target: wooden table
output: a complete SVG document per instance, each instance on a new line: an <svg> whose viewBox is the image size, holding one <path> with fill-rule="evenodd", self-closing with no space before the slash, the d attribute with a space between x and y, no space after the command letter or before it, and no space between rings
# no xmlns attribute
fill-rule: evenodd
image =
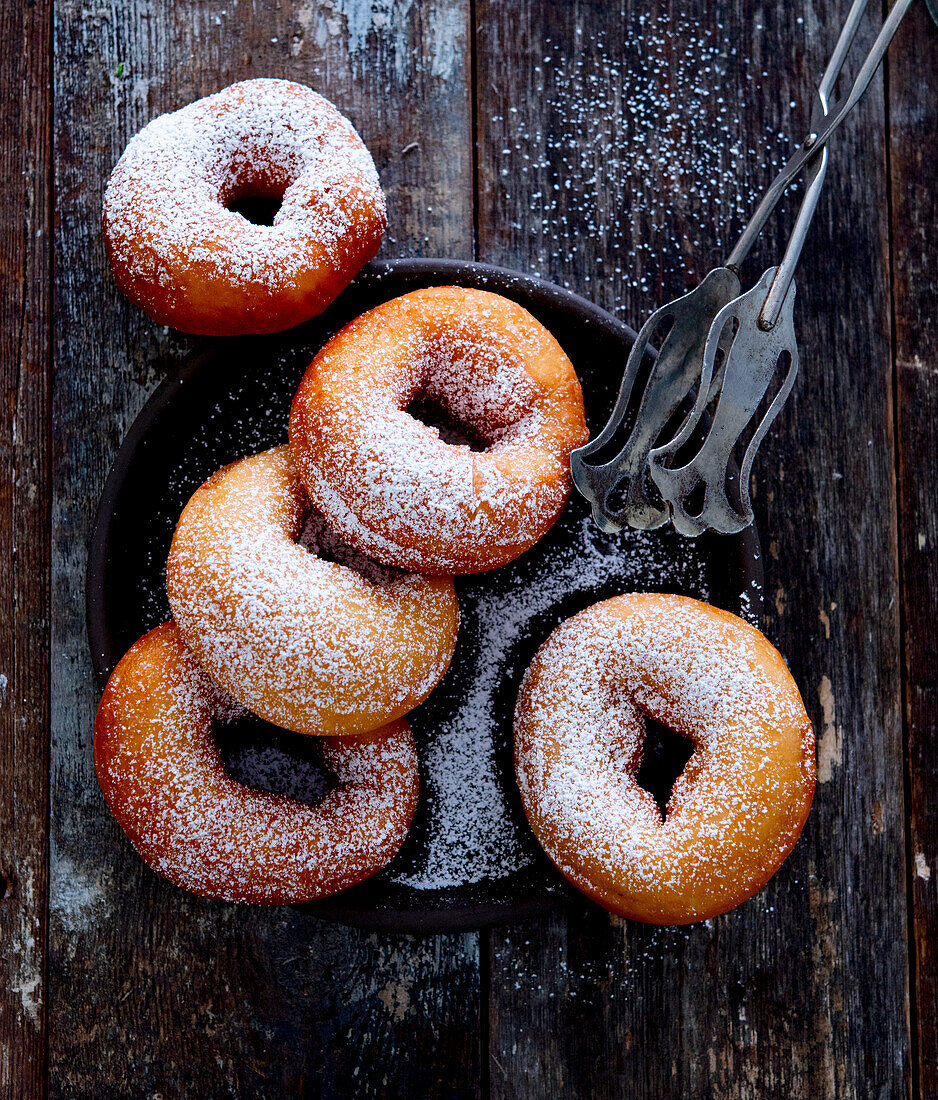
<svg viewBox="0 0 938 1100"><path fill-rule="evenodd" d="M99 226L103 183L127 140L149 119L241 78L268 75L307 81L348 112L375 155L389 199L390 228L381 254L476 257L560 281L634 323L720 260L759 190L806 126L810 88L835 40L847 0L611 3L525 0L7 0L0 8L0 171L3 181L0 355L0 607L0 861L3 925L0 1080L11 1097L196 1096L869 1097L938 1096L938 673L938 431L938 32L917 3L899 34L887 67L833 146L833 165L798 278L802 376L758 460L753 491L766 554L767 631L789 660L817 729L819 781L812 815L795 853L763 894L726 917L680 930L635 926L590 907L489 932L423 938L355 932L288 909L237 908L192 898L156 879L135 856L106 811L92 771L92 724L97 698L85 640L83 586L86 547L96 501L120 439L149 392L195 341L154 325L110 283ZM771 225L750 276L781 254L793 204Z"/></svg>

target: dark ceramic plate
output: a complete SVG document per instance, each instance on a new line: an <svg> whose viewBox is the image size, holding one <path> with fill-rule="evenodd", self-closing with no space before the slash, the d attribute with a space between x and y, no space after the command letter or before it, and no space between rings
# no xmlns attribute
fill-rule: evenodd
<svg viewBox="0 0 938 1100"><path fill-rule="evenodd" d="M561 904L573 894L538 848L526 824L511 766L511 719L518 683L536 648L563 619L598 600L628 590L675 591L699 597L753 620L760 613L762 572L758 539L752 528L732 538L681 539L670 529L605 537L590 523L587 504L575 494L560 521L533 550L502 570L457 580L462 623L452 668L430 698L410 716L421 755L422 800L407 842L395 862L369 882L307 909L316 915L370 928L414 932L474 929L527 916ZM551 284L480 263L432 260L401 260L371 264L322 317L283 335L213 341L165 379L132 425L105 485L91 544L87 578L88 631L95 671L102 686L118 659L143 632L170 617L163 584L164 564L175 523L190 494L215 469L238 457L284 442L290 398L314 353L343 323L378 303L422 286L453 284L490 289L520 302L551 330L572 360L582 381L589 425L596 431L610 409L635 332L594 305ZM309 798L324 789L313 740L265 725L240 725L218 735L230 771L249 783Z"/></svg>

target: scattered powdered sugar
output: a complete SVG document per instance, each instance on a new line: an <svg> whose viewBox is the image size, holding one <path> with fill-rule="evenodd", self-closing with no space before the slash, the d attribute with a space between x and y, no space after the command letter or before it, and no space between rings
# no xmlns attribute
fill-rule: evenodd
<svg viewBox="0 0 938 1100"><path fill-rule="evenodd" d="M96 761L100 783L113 813L145 861L180 887L202 894L234 901L279 903L305 901L341 890L369 876L390 860L405 836L417 797L417 760L412 736L403 722L383 737L322 739L320 747L327 767L336 775L336 786L314 805L243 786L227 773L213 738L213 725L227 721L239 711L199 666L171 622L143 637L121 662L108 684L96 726Z"/></svg>
<svg viewBox="0 0 938 1100"><path fill-rule="evenodd" d="M533 649L564 616L604 595L636 587L682 586L706 595L707 583L702 560L688 543L682 569L660 552L660 539L633 531L613 540L603 536L588 518L567 513L562 537L538 545L531 555L484 581L466 579L459 583L463 628L452 671L426 706L412 716L424 773L426 838L412 866L386 872L394 880L424 891L502 878L533 863L537 857L516 803L511 762L511 718L518 681Z"/></svg>
<svg viewBox="0 0 938 1100"><path fill-rule="evenodd" d="M288 288L322 268L341 267L343 250L356 224L371 219L378 227L375 249L385 222L385 204L372 157L351 125L332 104L307 87L288 81L261 79L242 82L152 121L132 139L109 179L104 204L105 235L120 278L159 287L171 303L185 304L191 271L202 281L214 277L229 285L270 292ZM246 195L282 196L282 202L271 226L253 225L227 205Z"/></svg>
<svg viewBox="0 0 938 1100"><path fill-rule="evenodd" d="M575 881L631 903L641 897L647 910L672 920L716 913L765 882L792 848L810 804L814 772L813 734L797 689L779 657L754 628L694 602L671 596L637 596L592 608L562 625L545 644L524 679L516 717L520 787L538 836L557 865ZM652 796L634 781L642 754L645 713L695 741L695 752L674 784L663 821Z"/></svg>
<svg viewBox="0 0 938 1100"><path fill-rule="evenodd" d="M501 885L544 865L544 858L523 815L512 763L512 716L522 675L538 647L564 619L603 598L634 590L676 590L736 608L741 574L737 540L723 540L716 551L703 540L683 540L668 530L603 535L591 522L585 502L574 494L556 525L531 550L507 566L476 576L456 578L462 623L450 671L425 702L408 716L419 749L422 789L415 819L399 856L375 881L389 880L423 893L457 888L470 881ZM121 636L129 642L168 616L163 572L171 536L184 504L205 479L223 464L283 442L291 398L310 359L353 310L347 311L283 338L224 345L181 384L167 407L167 416L138 451L136 473L121 501L126 520L112 544L127 563L115 577ZM620 369L616 350L600 342L592 327L579 327L562 339L580 370L590 407L598 418L614 398L614 382ZM298 788L279 785L290 766L290 734L272 733L261 758L236 769L250 779L265 775L274 789L298 793ZM312 522L303 538L380 585L383 579L362 561L345 560L343 548ZM389 295L379 282L355 301L354 313Z"/></svg>
<svg viewBox="0 0 938 1100"><path fill-rule="evenodd" d="M760 93L764 65L727 40L717 20L701 20L683 8L661 12L639 11L623 20L620 29L577 34L574 50L567 41L545 37L542 54L533 60L526 98L487 120L494 163L493 211L519 210L520 218L501 227L522 239L522 254L530 255L529 271L547 278L576 268L575 289L589 296L609 292L613 286L657 294L662 285L674 292L693 285L708 270L697 266L728 251L789 147L789 134L767 127L760 143L751 144L739 119ZM548 120L549 130L532 124L530 102L538 101L537 119ZM677 224L696 226L687 233L675 232L675 210L684 214ZM627 303L606 301L610 309L624 310ZM595 239L602 239L601 257L595 258ZM681 20L680 36L672 34L674 20Z"/></svg>

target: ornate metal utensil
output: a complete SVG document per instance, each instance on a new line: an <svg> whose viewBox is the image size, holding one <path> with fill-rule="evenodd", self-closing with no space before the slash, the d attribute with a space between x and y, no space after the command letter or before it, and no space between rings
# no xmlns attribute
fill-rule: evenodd
<svg viewBox="0 0 938 1100"><path fill-rule="evenodd" d="M793 322L794 274L823 185L828 161L827 140L862 97L912 0L896 0L847 95L831 106L830 97L869 1L854 0L834 51L814 96L809 134L769 188L723 267L712 270L696 289L655 311L643 326L629 356L613 412L600 434L570 455L573 483L590 502L594 519L604 531L618 531L624 525L650 529L671 520L680 533L693 536L710 529L723 533L737 532L752 521L748 481L756 451L793 387L799 361ZM807 186L782 263L764 273L752 289L740 295L739 269L785 190L804 171ZM656 333L664 335L656 358L651 362L648 347ZM619 440L621 444L611 459L606 457Z"/></svg>

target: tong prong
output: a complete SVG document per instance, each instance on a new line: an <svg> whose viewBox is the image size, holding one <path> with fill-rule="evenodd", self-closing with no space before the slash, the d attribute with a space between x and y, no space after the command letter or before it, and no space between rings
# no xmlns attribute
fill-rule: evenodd
<svg viewBox="0 0 938 1100"><path fill-rule="evenodd" d="M648 496L646 478L648 456L686 397L700 381L700 340L721 308L740 293L738 275L723 267L712 270L694 290L655 311L642 326L629 355L615 405L606 426L594 439L570 454L571 473L576 486L592 505L594 517L604 531L615 531L625 524L646 530L660 525L669 519L669 510ZM662 342L643 389L628 438L613 459L601 464L590 464L589 459L603 449L620 429L630 409L635 381L653 335L673 315L674 319ZM619 485L627 481L628 487L622 507L613 507L611 498Z"/></svg>
<svg viewBox="0 0 938 1100"><path fill-rule="evenodd" d="M748 479L758 447L792 389L799 363L793 323L794 283L783 305L783 321L769 334L758 328L758 315L776 269L768 269L753 288L730 303L717 316L708 333L700 385L695 406L682 429L668 444L652 450L649 456L650 477L669 506L673 524L680 533L694 537L710 527L722 533L736 533L753 521ZM726 327L734 323L738 326L726 352L716 409L704 440L691 461L673 469L667 464L690 437L706 410L717 354ZM728 498L727 485L732 479L733 452L774 379L779 361L786 353L791 360L785 379L746 446L740 466L735 502ZM701 509L693 513L688 506L690 496L701 483L705 491Z"/></svg>
<svg viewBox="0 0 938 1100"><path fill-rule="evenodd" d="M644 356L652 333L668 312L669 306L664 306L655 311L642 326L630 351L613 409L603 429L583 446L572 451L569 459L572 479L577 489L590 503L593 519L604 533L616 533L621 530L621 525L607 503L608 498L619 479L615 470L622 455L621 451L611 460L601 464L592 464L586 461L610 442L618 430L627 412L635 379Z"/></svg>

